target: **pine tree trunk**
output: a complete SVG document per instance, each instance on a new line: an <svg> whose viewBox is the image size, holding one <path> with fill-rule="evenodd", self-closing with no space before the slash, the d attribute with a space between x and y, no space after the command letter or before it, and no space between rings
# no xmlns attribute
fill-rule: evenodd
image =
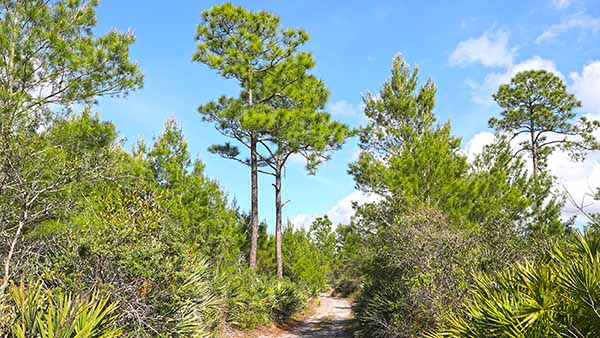
<svg viewBox="0 0 600 338"><path fill-rule="evenodd" d="M536 178L538 173L538 151L537 146L535 142L535 134L532 130L531 135L531 144L532 164L532 173L534 178ZM532 123L532 127L533 129L533 125Z"/></svg>
<svg viewBox="0 0 600 338"><path fill-rule="evenodd" d="M251 242L249 260L249 267L256 270L257 264L257 252L258 230L258 174L257 151L257 143L256 134L252 132L250 143L251 150L250 148L251 157L250 155L251 167ZM252 106L253 102L251 89L249 90L248 105Z"/></svg>
<svg viewBox="0 0 600 338"><path fill-rule="evenodd" d="M283 268L282 245L282 213L281 190L281 171L282 170L278 169L275 175L275 191L276 213L276 227L275 231L276 249L277 273L277 277L282 280L283 276Z"/></svg>

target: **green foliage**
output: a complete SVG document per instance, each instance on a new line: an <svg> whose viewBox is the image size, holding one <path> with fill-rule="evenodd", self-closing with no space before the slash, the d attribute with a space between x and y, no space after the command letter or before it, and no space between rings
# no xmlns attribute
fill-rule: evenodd
<svg viewBox="0 0 600 338"><path fill-rule="evenodd" d="M430 79L417 90L419 69L415 66L412 71L402 55L396 55L392 61L391 78L383 86L378 95L368 93L363 99L365 103L365 114L371 122L360 134L361 148L384 157L392 156L397 153L399 145L409 146L412 141L424 132L430 130L435 122L435 117L433 113L436 89L434 84Z"/></svg>
<svg viewBox="0 0 600 338"><path fill-rule="evenodd" d="M297 283L286 280L280 280L264 275L258 274L250 269L242 269L225 277L227 294L229 322L243 329L250 329L276 321L284 321L296 313L304 309L307 303L306 291Z"/></svg>
<svg viewBox="0 0 600 338"><path fill-rule="evenodd" d="M359 337L414 337L425 331L435 327L444 311L455 308L460 305L460 299L467 286L470 270L474 265L474 242L468 239L470 234L452 231L447 220L438 210L422 209L406 215L391 219L377 228L377 235L370 236L366 243L368 258L364 270L366 281L357 303L356 310ZM378 213L386 212L379 208Z"/></svg>
<svg viewBox="0 0 600 338"><path fill-rule="evenodd" d="M86 111L82 114L70 116L54 123L49 129L36 133L15 135L6 152L2 152L2 162L6 169L0 189L0 202L3 206L2 224L0 228L1 239L0 246L5 263L3 276L5 285L12 274L10 261L13 256L23 256L22 237L37 229L41 223L48 220L67 217L81 205L77 202L88 196L91 188L105 174L109 175L113 149L116 145L116 133L113 125L101 122L97 116L93 116Z"/></svg>
<svg viewBox="0 0 600 338"><path fill-rule="evenodd" d="M324 258L326 262L331 262L334 258L336 246L336 236L332 229L332 223L327 215L321 217L317 217L312 223L309 230L309 235Z"/></svg>
<svg viewBox="0 0 600 338"><path fill-rule="evenodd" d="M124 153L119 164L116 182L106 182L95 187L94 193L87 201L87 207L57 230L57 235L65 239L71 261L49 259L50 266L44 278L66 279L75 284L91 285L101 275L104 284L115 293L115 297L125 304L139 304L136 308L125 313L123 323L128 332L135 332L139 336L150 334L168 335L180 330L209 335L223 322L216 315L224 311L214 303L220 292L217 283L209 277L204 257L208 257L213 264L234 264L237 260L243 236L234 211L230 209L224 195L216 183L209 180L202 173L202 166L199 162L191 169L187 146L177 125L169 120L164 134L157 138L151 150L147 153L140 149L134 158ZM57 275L56 271L70 271L64 275ZM182 298L182 289L190 291Z"/></svg>
<svg viewBox="0 0 600 338"><path fill-rule="evenodd" d="M129 60L129 47L134 41L133 35L114 31L95 37L91 30L96 26L95 9L97 1L61 1L24 0L26 1L0 1L0 66L3 70L0 88L0 171L3 177L0 187L0 196L5 212L0 218L1 244L4 266L2 287L6 287L11 275L12 259L22 248L21 242L22 236L44 220L56 217L72 207L73 199L65 198L82 178L91 178L98 174L106 163L75 148L84 146L103 147L113 142L114 130L98 129L100 134L104 133L105 139L82 139L82 145L60 144L61 140L47 132L61 116L61 112L71 113L76 105L86 106L95 103L99 97L122 95L141 86L143 78L136 65ZM76 129L84 133L89 131L82 122ZM81 120L87 120L89 128L98 121L88 117ZM66 137L72 132L66 128L60 132ZM71 138L83 136L71 134Z"/></svg>
<svg viewBox="0 0 600 338"><path fill-rule="evenodd" d="M556 235L565 232L565 225L560 219L560 210L564 203L564 199L553 190L554 179L543 171L533 178L525 168L525 161L520 157L515 157L508 138L500 136L496 139L495 143L485 147L482 153L478 155L472 166L472 172L467 179L465 190L461 194L457 194L457 199L454 204L454 208L461 208L464 212L463 221L485 227L495 224L504 224L508 229L513 228L523 235Z"/></svg>
<svg viewBox="0 0 600 338"><path fill-rule="evenodd" d="M408 208L418 205L438 206L452 202L452 195L460 189L461 179L467 170L466 158L458 153L461 140L451 135L449 122L441 126L434 126L435 118L432 112L434 103L435 87L430 80L415 93L418 79L418 69L412 71L400 55L393 60L391 79L385 85L377 97L369 94L365 98L365 113L369 119L369 125L361 132L360 146L364 151L360 153L358 161L350 165L349 173L353 175L357 186L360 190L403 200Z"/></svg>
<svg viewBox="0 0 600 338"><path fill-rule="evenodd" d="M550 197L552 185L540 175L534 180L528 176L521 158L513 156L507 139L500 137L471 164L460 152L460 139L451 135L450 124L436 125L433 113L435 88L430 80L417 90L418 70L412 71L402 58L397 57L393 64L391 77L378 96L366 96L366 112L370 124L362 131L360 145L363 150L357 161L349 166L358 189L380 195L381 201L360 206L353 222L340 233L341 246L338 250L339 261L349 266L334 269L339 290L349 292L359 289L356 313L359 337L416 337L439 326L446 311L460 308L463 297L471 283L471 273L475 271L498 271L528 256L538 242L527 237L534 221L551 229L553 220L560 227L559 217L560 202ZM550 203L534 206L536 198L540 196Z"/></svg>
<svg viewBox="0 0 600 338"><path fill-rule="evenodd" d="M184 337L190 337L205 338L214 337L214 334L222 329L224 318L225 301L223 297L224 290L223 289L224 282L216 278L211 270L207 261L200 261L194 266L194 270L182 286L177 290L175 304L176 314L173 320L174 329L171 336Z"/></svg>
<svg viewBox="0 0 600 338"><path fill-rule="evenodd" d="M222 76L229 78L236 78L246 86L254 86L249 81L259 81L260 74L264 69L273 67L287 57L293 54L297 47L308 40L308 36L303 30L279 29L280 18L266 11L261 11L254 13L229 3L225 3L211 8L202 13L202 23L198 26L196 38L199 42L194 56L194 60L205 63L211 67L217 69Z"/></svg>
<svg viewBox="0 0 600 338"><path fill-rule="evenodd" d="M31 127L38 126L50 119L57 108L67 108L76 103L94 103L98 96L126 94L129 90L140 88L143 78L136 65L129 60L129 47L134 41L133 35L114 31L95 37L92 31L96 24L95 12L97 4L96 0L56 1L25 0L27 1L1 1L0 6L0 49L3 56L0 62L6 80L0 88L0 102L2 102L3 128L14 128L31 132Z"/></svg>
<svg viewBox="0 0 600 338"><path fill-rule="evenodd" d="M81 189L71 191L77 207L63 217L40 224L26 236L27 244L36 247L37 255L20 257L20 273L33 278L41 276L45 283L67 291L99 287L124 306L114 311L120 315L115 325L128 335L138 337L212 337L228 325L246 329L277 320L284 320L304 307L308 292L304 282L276 281L270 276L274 268L267 258L273 256L274 241L263 224L260 239L260 254L265 257L261 275L245 271L238 266L246 252L248 239L245 229L248 220L231 206L218 184L204 176L202 162L192 162L180 127L173 121L167 121L164 133L158 136L149 148L141 142L130 155L104 139L114 140L114 127L86 114L70 122L58 122L49 132L57 142L63 142L68 150L72 139L92 140L94 134L101 145L96 147L73 143L73 151L90 156L102 150L113 165L100 173L111 180L93 180L83 177Z"/></svg>
<svg viewBox="0 0 600 338"><path fill-rule="evenodd" d="M361 285L362 273L361 265L364 261L364 257L362 253L363 245L362 238L355 222L348 225L338 225L335 232L336 240L336 248L334 256L334 262L331 273L331 282L335 292L343 296L349 296L358 291Z"/></svg>
<svg viewBox="0 0 600 338"><path fill-rule="evenodd" d="M557 246L551 251L546 260L530 261L516 265L508 271L490 275L478 275L461 312L452 313L447 316L448 325L431 336L438 337L564 337L594 337L600 334L600 322L595 304L600 300L600 250L600 242L596 233L588 233L584 235L578 235L563 247Z"/></svg>
<svg viewBox="0 0 600 338"><path fill-rule="evenodd" d="M113 328L118 316L116 311L117 307L115 303L109 303L109 298L101 295L96 291L92 291L89 296L84 295L74 296L59 289L45 289L41 283L29 285L22 283L18 285L10 285L7 292L0 301L0 307L2 307L0 329L5 337L16 338L38 337L43 338L108 338L121 336L121 330Z"/></svg>
<svg viewBox="0 0 600 338"><path fill-rule="evenodd" d="M326 289L328 285L328 275L330 271L330 263L329 258L324 255L315 241L311 240L311 235L303 229L295 229L291 224L284 228L282 241L283 245L284 269L284 275L292 281L306 287L312 296L317 295L319 291Z"/></svg>

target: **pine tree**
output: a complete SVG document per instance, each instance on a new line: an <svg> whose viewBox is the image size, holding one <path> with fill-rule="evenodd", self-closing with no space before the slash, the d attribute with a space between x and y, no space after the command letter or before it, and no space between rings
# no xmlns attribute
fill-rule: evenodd
<svg viewBox="0 0 600 338"><path fill-rule="evenodd" d="M257 149L258 143L266 139L261 128L261 121L256 119L270 102L279 98L280 93L299 79L293 74L286 73L284 64L291 59L302 60L302 55L297 49L308 40L308 35L302 30L280 28L280 18L266 11L252 12L230 3L225 3L202 12L202 20L198 28L196 37L198 41L197 50L193 57L195 61L201 62L218 71L221 76L237 80L241 88L241 93L237 98L223 96L217 101L201 106L199 110L205 120L215 123L217 130L227 137L233 139L250 151L250 158L241 158L239 149L228 143L212 146L209 150L225 158L236 160L250 167L251 171L251 215L252 231L249 264L251 268L256 268L256 256L258 229L258 179L259 167L264 165L264 159L260 158ZM271 83L274 73L279 74L281 82Z"/></svg>

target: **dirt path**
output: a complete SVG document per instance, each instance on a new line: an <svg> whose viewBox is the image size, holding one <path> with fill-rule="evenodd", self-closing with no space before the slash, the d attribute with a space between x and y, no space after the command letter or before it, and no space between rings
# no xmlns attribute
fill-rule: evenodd
<svg viewBox="0 0 600 338"><path fill-rule="evenodd" d="M262 338L351 338L352 335L348 329L351 319L351 306L349 302L342 298L333 297L323 293L320 297L320 304L313 315L292 328L287 331L289 332L273 335L267 335L259 336Z"/></svg>

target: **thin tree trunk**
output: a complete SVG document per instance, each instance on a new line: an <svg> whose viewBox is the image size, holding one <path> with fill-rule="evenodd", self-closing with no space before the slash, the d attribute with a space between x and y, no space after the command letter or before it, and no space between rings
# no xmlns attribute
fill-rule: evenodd
<svg viewBox="0 0 600 338"><path fill-rule="evenodd" d="M27 211L25 211L23 215L24 219L19 221L17 231L13 239L11 244L10 249L4 263L4 276L2 286L0 289L4 289L8 285L10 277L10 263L16 247L16 245L21 235L24 225L24 221L27 217Z"/></svg>
<svg viewBox="0 0 600 338"><path fill-rule="evenodd" d="M250 155L251 167L251 242L249 260L249 267L256 270L257 264L257 252L258 230L258 174L257 151L257 138L255 133L252 133L250 143L251 150L250 148L251 157ZM252 94L252 90L249 90L248 105L252 107L253 101Z"/></svg>
<svg viewBox="0 0 600 338"><path fill-rule="evenodd" d="M540 236L543 232L543 228L541 223L539 223L539 217L541 213L542 206L542 202L539 195L539 188L540 190L538 179L538 165L539 167L538 158L539 151L535 142L535 138L534 123L533 119L530 119L531 127L530 138L531 136L531 145L532 167L532 176L534 183L536 196L534 196L534 201L533 205L534 209L534 224L538 223L536 226ZM530 113L533 114L533 112Z"/></svg>
<svg viewBox="0 0 600 338"><path fill-rule="evenodd" d="M252 136L251 143L251 211L251 242L249 264L250 268L256 269L257 263L257 252L258 230L258 176L257 153L257 145L255 136Z"/></svg>
<svg viewBox="0 0 600 338"><path fill-rule="evenodd" d="M281 190L281 171L282 170L278 169L275 175L275 192L276 214L276 227L275 231L276 249L277 273L277 277L282 280L283 276L283 268L282 245L282 213Z"/></svg>
<svg viewBox="0 0 600 338"><path fill-rule="evenodd" d="M531 146L532 160L532 164L533 168L532 169L533 177L535 178L537 177L538 165L538 151L537 147L535 143L535 135L534 131L531 131ZM532 123L532 127L533 129L533 125Z"/></svg>

